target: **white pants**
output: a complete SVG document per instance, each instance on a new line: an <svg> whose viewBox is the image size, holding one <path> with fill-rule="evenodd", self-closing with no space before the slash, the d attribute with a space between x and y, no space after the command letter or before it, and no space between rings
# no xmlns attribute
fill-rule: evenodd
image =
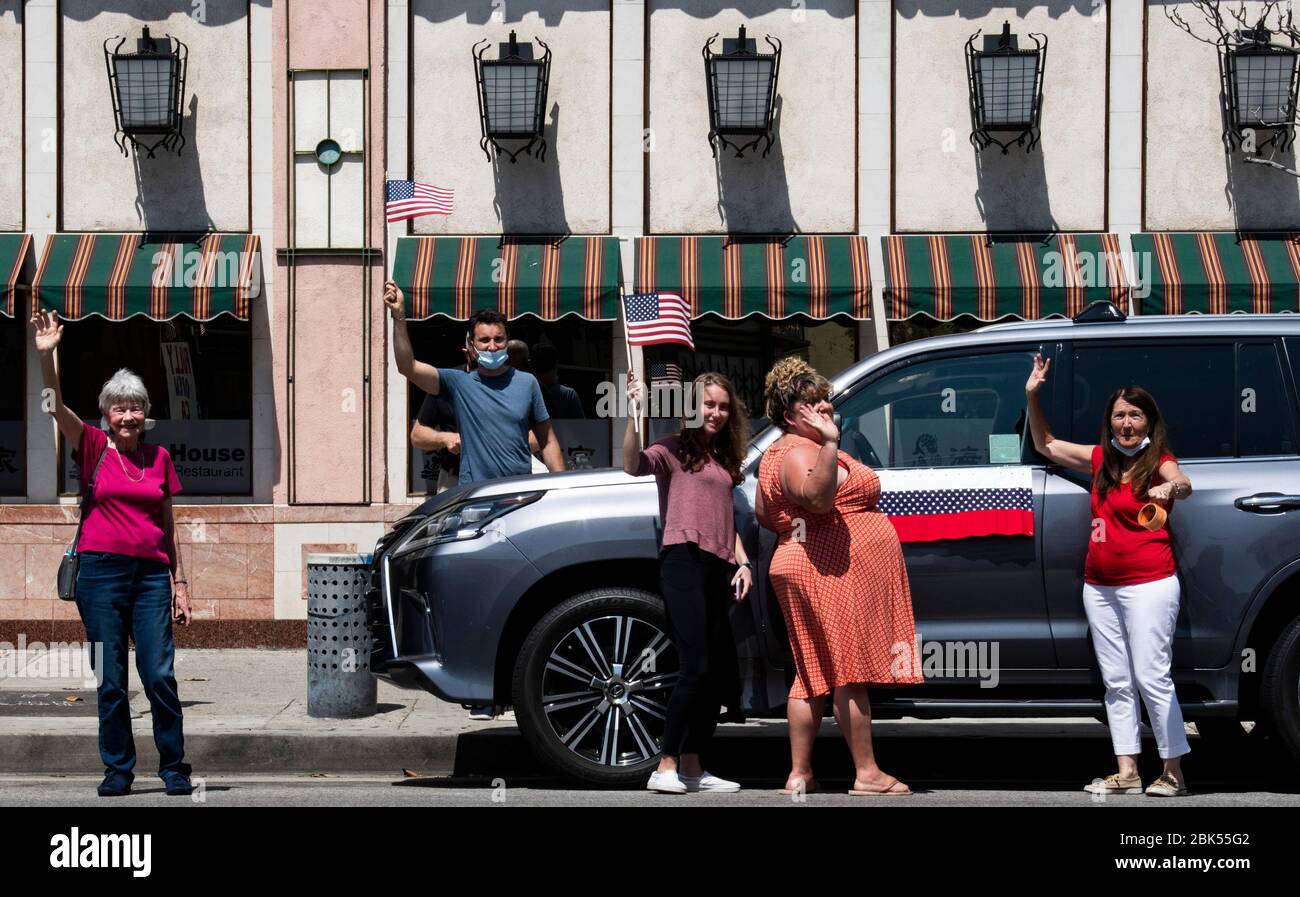
<svg viewBox="0 0 1300 897"><path fill-rule="evenodd" d="M1180 586L1176 575L1151 582L1125 586L1106 586L1084 583L1083 601L1101 674L1106 687L1105 704L1115 755L1135 755L1141 752L1139 693L1146 707L1161 759L1182 756L1190 751L1171 674L1172 641L1180 602Z"/></svg>

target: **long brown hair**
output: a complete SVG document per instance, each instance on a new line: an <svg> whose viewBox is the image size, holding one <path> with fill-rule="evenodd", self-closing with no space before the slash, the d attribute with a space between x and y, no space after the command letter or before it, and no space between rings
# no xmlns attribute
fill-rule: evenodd
<svg viewBox="0 0 1300 897"><path fill-rule="evenodd" d="M1128 385L1118 389L1108 398L1103 416L1099 441L1102 449L1102 462L1094 478L1093 486L1098 498L1103 500L1110 490L1119 486L1122 474L1121 462L1123 456L1111 443L1113 433L1110 421L1116 401L1122 399L1142 410L1149 424L1147 435L1151 442L1136 459L1131 470L1130 485L1135 498L1144 502L1152 479L1160 464L1160 460L1169 450L1166 427L1155 399L1142 386Z"/></svg>
<svg viewBox="0 0 1300 897"><path fill-rule="evenodd" d="M709 386L718 386L727 392L729 404L728 425L714 437L711 446L706 446L702 426L688 426L684 415L677 437L677 456L684 469L696 472L703 468L710 454L730 475L735 486L744 482L741 470L747 447L748 415L744 404L737 394L731 382L725 375L715 372L707 372L697 376L692 385L696 402L702 403L705 389Z"/></svg>

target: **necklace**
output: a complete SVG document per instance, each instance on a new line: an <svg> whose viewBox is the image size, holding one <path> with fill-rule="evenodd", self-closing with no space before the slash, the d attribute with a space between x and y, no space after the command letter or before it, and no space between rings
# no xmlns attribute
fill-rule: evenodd
<svg viewBox="0 0 1300 897"><path fill-rule="evenodd" d="M139 477L132 477L128 472L121 453L115 446L111 446L118 458L119 464L126 479L130 482L138 483L144 479L145 473L141 448L138 446L136 452L140 454L141 461L132 463L137 463L140 468Z"/></svg>

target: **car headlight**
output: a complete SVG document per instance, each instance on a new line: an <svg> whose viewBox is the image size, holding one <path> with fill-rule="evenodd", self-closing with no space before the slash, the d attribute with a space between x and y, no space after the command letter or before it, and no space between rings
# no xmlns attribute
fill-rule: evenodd
<svg viewBox="0 0 1300 897"><path fill-rule="evenodd" d="M402 537L392 550L389 556L396 557L439 543L466 540L479 537L489 523L512 511L532 503L541 498L544 493L539 491L498 496L472 500L443 508L413 526Z"/></svg>

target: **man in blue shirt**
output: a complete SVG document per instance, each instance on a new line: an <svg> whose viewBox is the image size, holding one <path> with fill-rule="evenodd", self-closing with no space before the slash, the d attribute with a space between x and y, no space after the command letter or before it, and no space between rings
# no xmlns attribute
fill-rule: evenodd
<svg viewBox="0 0 1300 897"><path fill-rule="evenodd" d="M461 434L459 484L532 473L528 437L530 429L536 438L545 465L551 473L565 470L561 449L553 431L538 382L532 375L506 364L508 337L505 318L495 311L478 311L470 321L466 341L469 358L478 366L469 372L455 368L437 368L414 359L405 323L403 294L392 280L385 284L384 300L394 319L394 351L399 372L430 395L443 394L452 401Z"/></svg>

